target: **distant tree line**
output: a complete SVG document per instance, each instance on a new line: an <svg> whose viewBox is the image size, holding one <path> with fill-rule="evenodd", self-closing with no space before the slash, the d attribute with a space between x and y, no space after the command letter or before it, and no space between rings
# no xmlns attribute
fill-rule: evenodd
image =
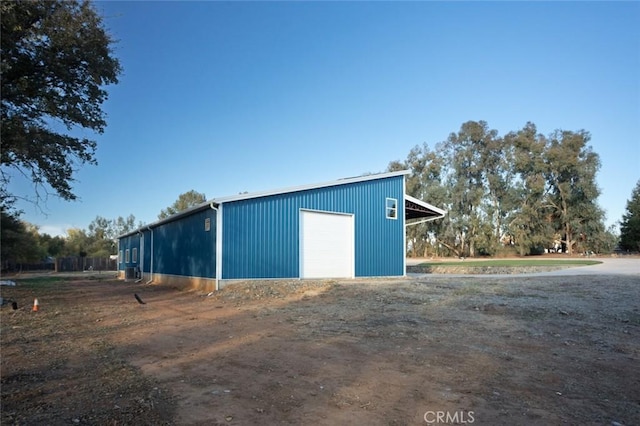
<svg viewBox="0 0 640 426"><path fill-rule="evenodd" d="M98 216L90 223L87 229L73 228L66 230L66 236L52 236L46 233L40 233L40 229L36 226L20 219L20 212L11 212L2 207L1 218L1 248L2 270L18 268L20 264L40 263L59 257L75 257L104 258L117 253L117 236L133 230L142 225L141 223L135 224L135 217L131 215L125 218L109 219Z"/></svg>
<svg viewBox="0 0 640 426"><path fill-rule="evenodd" d="M548 135L540 134L533 123L528 123L521 129L501 136L484 121L470 121L463 124L457 133L451 133L447 140L437 144L433 149L427 144L413 148L404 161L392 161L388 167L389 171L408 169L411 173L407 180L407 193L448 211L443 219L407 227L409 254L418 256L449 255L464 257L513 253L523 255L559 250L568 254L587 253L606 253L614 250L618 240L613 229L605 229L605 215L597 201L600 191L596 183L596 175L600 167L600 160L589 144L590 136L585 130L575 131L557 130Z"/></svg>

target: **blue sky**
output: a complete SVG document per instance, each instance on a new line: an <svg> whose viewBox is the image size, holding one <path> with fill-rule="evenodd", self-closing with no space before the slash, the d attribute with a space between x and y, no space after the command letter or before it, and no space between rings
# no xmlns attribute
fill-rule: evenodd
<svg viewBox="0 0 640 426"><path fill-rule="evenodd" d="M50 198L43 207L46 215L29 203L22 203L23 219L40 226L43 233L60 234L71 227L84 228L98 215L111 219L134 214L137 220L150 223L182 193L193 189L206 194L207 198L321 182L372 172L383 172L391 160L403 160L413 146L426 142L433 147L469 120L484 120L502 135L522 128L530 120L545 135L557 129L590 131L592 148L600 155L602 166L597 179L602 192L598 202L607 212L607 224L620 220L640 171L640 2L111 2L97 2L109 30L118 41L114 49L124 68L119 85L109 87L110 98L104 106L109 125L103 135L84 134L98 141L97 166L84 166L78 173L74 189L80 200L72 203ZM30 186L16 179L11 188L19 195L30 196Z"/></svg>

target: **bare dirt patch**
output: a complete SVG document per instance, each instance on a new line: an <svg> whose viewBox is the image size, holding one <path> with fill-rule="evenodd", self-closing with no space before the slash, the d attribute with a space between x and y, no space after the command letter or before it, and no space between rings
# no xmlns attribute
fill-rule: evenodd
<svg viewBox="0 0 640 426"><path fill-rule="evenodd" d="M2 424L175 424L186 425L237 424L371 424L390 425L425 424L425 412L448 412L459 423L502 425L597 424L640 424L640 280L638 276L518 277L500 279L437 277L415 279L346 281L275 281L232 284L212 296L162 287L112 281L79 281L49 285L37 290L25 284L2 289L2 297L20 301L20 310L2 307ZM26 306L36 294L42 307L36 314ZM147 303L140 306L133 297L136 292Z"/></svg>

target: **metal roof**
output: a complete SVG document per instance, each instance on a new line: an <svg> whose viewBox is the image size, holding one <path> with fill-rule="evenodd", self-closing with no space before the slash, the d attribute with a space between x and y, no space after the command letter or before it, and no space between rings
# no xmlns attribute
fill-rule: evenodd
<svg viewBox="0 0 640 426"><path fill-rule="evenodd" d="M168 217L143 226L133 231L121 235L116 238L121 238L132 235L147 229L156 227L165 223L173 221L201 210L209 208L212 204L216 207L223 203L282 194L334 186L343 185L366 181L406 175L410 174L410 170L403 170L392 172L380 173L340 179L322 183L304 185L275 190L263 191L216 198L210 200Z"/></svg>
<svg viewBox="0 0 640 426"><path fill-rule="evenodd" d="M406 175L410 174L410 171L406 170L368 175L366 175L341 179L328 182L291 187L283 189L241 194L225 197L215 198L211 201L217 204L234 201L256 198L288 193L308 190L333 186L342 185L366 181Z"/></svg>

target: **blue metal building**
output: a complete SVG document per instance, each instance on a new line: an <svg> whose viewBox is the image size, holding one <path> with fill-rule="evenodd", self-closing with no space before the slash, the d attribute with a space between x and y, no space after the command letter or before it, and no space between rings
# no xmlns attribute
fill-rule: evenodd
<svg viewBox="0 0 640 426"><path fill-rule="evenodd" d="M443 217L444 211L405 194L405 176L410 172L401 171L344 179L321 184L303 186L280 190L218 198L119 237L119 270L125 278L163 283L170 282L206 289L218 289L223 280L290 278L344 278L405 275L405 227L408 221L426 221Z"/></svg>

